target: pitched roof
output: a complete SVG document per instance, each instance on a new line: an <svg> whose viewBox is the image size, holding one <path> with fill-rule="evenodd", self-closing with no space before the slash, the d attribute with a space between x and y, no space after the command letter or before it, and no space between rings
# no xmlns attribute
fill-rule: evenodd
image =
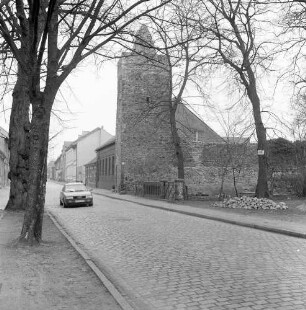
<svg viewBox="0 0 306 310"><path fill-rule="evenodd" d="M83 139L93 133L100 130L101 128L98 127L90 131L83 131L81 135L74 141L77 142Z"/></svg>
<svg viewBox="0 0 306 310"><path fill-rule="evenodd" d="M197 115L192 111L185 105L183 104L179 104L176 111L176 120L178 124L178 126L184 127L190 131L194 131L203 132L203 134L206 138L205 142L210 143L212 142L217 143L224 143L223 139L212 129Z"/></svg>
<svg viewBox="0 0 306 310"><path fill-rule="evenodd" d="M8 136L8 133L4 128L0 127L0 137L5 138L3 139L8 138L9 134Z"/></svg>
<svg viewBox="0 0 306 310"><path fill-rule="evenodd" d="M70 142L66 150L68 150L74 147L76 147L77 143L84 138L97 131L103 129L104 131L103 127L101 128L98 127L96 128L91 131L83 131L82 135L80 135L77 139L72 142Z"/></svg>
<svg viewBox="0 0 306 310"><path fill-rule="evenodd" d="M115 136L113 136L95 150L97 152L113 144L115 144L116 139Z"/></svg>
<svg viewBox="0 0 306 310"><path fill-rule="evenodd" d="M146 53L151 52L155 53L154 49L154 45L151 33L146 25L142 24L138 30L136 34L134 43L134 47L133 49L137 52L143 54L141 53Z"/></svg>
<svg viewBox="0 0 306 310"><path fill-rule="evenodd" d="M70 145L73 141L64 141L63 146L66 147Z"/></svg>
<svg viewBox="0 0 306 310"><path fill-rule="evenodd" d="M189 132L195 131L202 132L205 137L205 141L202 142L211 143L224 143L224 139L222 138L212 129L198 116L192 111L183 104L179 104L176 113L176 120L179 126L183 127L189 130ZM97 152L107 147L116 143L116 138L113 136L95 150Z"/></svg>
<svg viewBox="0 0 306 310"><path fill-rule="evenodd" d="M92 160L85 164L85 166L87 166L91 164L93 164L97 162L97 158L95 156Z"/></svg>

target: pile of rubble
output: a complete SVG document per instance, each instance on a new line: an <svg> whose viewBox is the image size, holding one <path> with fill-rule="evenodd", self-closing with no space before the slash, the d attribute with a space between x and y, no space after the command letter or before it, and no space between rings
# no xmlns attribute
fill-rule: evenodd
<svg viewBox="0 0 306 310"><path fill-rule="evenodd" d="M281 202L277 203L269 199L263 198L250 197L246 196L241 196L243 197L237 197L231 198L222 202L217 202L212 205L213 207L232 208L254 209L273 210L284 210L288 209L288 206L283 202Z"/></svg>

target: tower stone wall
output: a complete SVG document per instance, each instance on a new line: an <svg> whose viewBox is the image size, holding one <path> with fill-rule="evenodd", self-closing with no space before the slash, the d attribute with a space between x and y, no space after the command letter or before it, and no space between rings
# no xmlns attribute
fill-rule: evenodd
<svg viewBox="0 0 306 310"><path fill-rule="evenodd" d="M174 149L172 143L169 121L169 110L167 106L171 99L170 82L170 76L163 57L155 54L153 50L141 45L136 42L134 48L134 52L124 54L122 59L118 62L118 89L117 108L116 131L116 183L118 187L123 184L129 189L132 189L133 185L139 181L159 181L163 179L173 179L176 174ZM146 29L141 29L143 36ZM150 34L145 33L146 40Z"/></svg>

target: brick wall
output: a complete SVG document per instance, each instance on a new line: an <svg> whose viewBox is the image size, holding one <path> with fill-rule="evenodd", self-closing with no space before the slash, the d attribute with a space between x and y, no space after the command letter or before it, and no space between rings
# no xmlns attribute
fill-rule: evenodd
<svg viewBox="0 0 306 310"><path fill-rule="evenodd" d="M97 150L97 171L96 175L97 179L97 188L112 189L114 185L115 187L115 182L116 182L115 178L116 174L115 159L115 144L113 141L113 143L109 145L104 148Z"/></svg>

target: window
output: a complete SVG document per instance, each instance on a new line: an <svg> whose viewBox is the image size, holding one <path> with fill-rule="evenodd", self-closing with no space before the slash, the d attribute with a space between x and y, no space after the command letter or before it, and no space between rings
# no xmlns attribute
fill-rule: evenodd
<svg viewBox="0 0 306 310"><path fill-rule="evenodd" d="M104 159L105 164L104 171L105 175L107 175L107 158Z"/></svg>
<svg viewBox="0 0 306 310"><path fill-rule="evenodd" d="M112 158L112 175L114 175L114 172L115 168L114 170L115 166L115 159L113 155Z"/></svg>
<svg viewBox="0 0 306 310"><path fill-rule="evenodd" d="M199 140L199 133L197 130L195 133L195 141L198 142Z"/></svg>
<svg viewBox="0 0 306 310"><path fill-rule="evenodd" d="M74 184L69 184L65 186L65 190L63 191L68 192L82 191L86 191L87 190L84 184L80 183L76 183Z"/></svg>

